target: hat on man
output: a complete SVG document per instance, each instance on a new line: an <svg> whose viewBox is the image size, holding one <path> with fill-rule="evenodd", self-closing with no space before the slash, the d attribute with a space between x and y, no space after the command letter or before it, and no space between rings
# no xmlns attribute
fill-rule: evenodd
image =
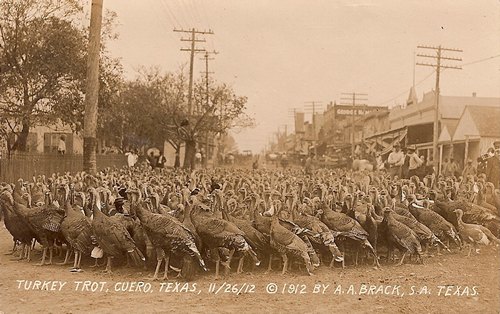
<svg viewBox="0 0 500 314"><path fill-rule="evenodd" d="M494 148L496 149L500 148L500 140L496 140L493 144Z"/></svg>
<svg viewBox="0 0 500 314"><path fill-rule="evenodd" d="M416 146L415 145L411 145L407 147L407 150L410 151L416 151Z"/></svg>

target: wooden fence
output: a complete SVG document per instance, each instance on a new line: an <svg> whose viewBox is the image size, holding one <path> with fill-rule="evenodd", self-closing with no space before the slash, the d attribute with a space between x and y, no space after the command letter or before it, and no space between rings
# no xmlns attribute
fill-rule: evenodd
<svg viewBox="0 0 500 314"><path fill-rule="evenodd" d="M14 182L20 178L27 180L31 180L33 176L42 175L50 176L54 173L77 172L83 170L83 155L38 154L32 153L17 153L11 154L10 158L0 159L0 181L5 182ZM108 155L97 155L97 171L109 167L116 167L120 168L126 165L126 156L118 154L112 154Z"/></svg>

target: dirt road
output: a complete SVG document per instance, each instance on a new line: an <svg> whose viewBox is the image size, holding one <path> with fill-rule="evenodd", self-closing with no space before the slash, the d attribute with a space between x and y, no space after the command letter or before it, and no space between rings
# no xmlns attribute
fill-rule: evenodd
<svg viewBox="0 0 500 314"><path fill-rule="evenodd" d="M110 313L114 312L141 313L227 313L244 312L285 313L410 313L500 313L500 260L498 251L491 248L481 250L481 254L467 257L462 252L427 258L425 265L409 264L398 267L385 264L380 271L369 266L349 267L345 269L321 267L310 277L298 271L282 276L277 270L267 275L262 270L254 274L230 275L215 281L212 274L205 275L194 282L186 283L173 279L167 282L153 282L145 280L152 273L133 268L116 268L112 275L101 274L102 269L96 270L84 265L86 271L79 273L71 273L68 266L53 265L40 267L34 265L38 260L39 253L31 263L11 260L12 256L2 255L11 249L11 238L2 223L0 232L0 313Z"/></svg>

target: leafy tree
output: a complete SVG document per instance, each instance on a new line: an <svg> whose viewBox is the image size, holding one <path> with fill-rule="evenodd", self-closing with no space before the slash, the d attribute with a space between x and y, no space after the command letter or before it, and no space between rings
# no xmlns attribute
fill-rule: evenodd
<svg viewBox="0 0 500 314"><path fill-rule="evenodd" d="M48 125L59 121L71 127L76 132L83 130L83 105L88 33L81 23L83 9L77 0L1 0L0 6L0 135L7 139L9 150L26 150L27 140L30 128L40 125ZM116 95L121 83L121 66L118 61L107 57L104 45L101 60L99 104L104 108L116 100ZM103 37L110 39L116 36L112 31L113 13L109 13L104 22Z"/></svg>
<svg viewBox="0 0 500 314"><path fill-rule="evenodd" d="M141 69L137 78L133 81L125 83L124 87L121 93L121 106L115 108L115 121L109 124L123 124L123 137L128 145L136 146L160 144L167 140L178 153L182 144L185 143L185 153L184 168L190 168L194 166L194 157L196 150L196 144L204 140L208 132L212 134L224 133L230 128L250 126L253 121L244 114L247 97L237 96L231 88L225 84L214 81L209 81L208 102L207 101L206 82L201 81L195 82L193 93L193 114L188 114L187 103L187 80L182 69L175 73L163 73L157 68Z"/></svg>
<svg viewBox="0 0 500 314"><path fill-rule="evenodd" d="M4 127L17 135L17 139L9 145L12 150L26 150L26 140L31 127L41 124L54 123L59 117L65 121L66 116L74 112L74 103L79 103L82 98L79 87L85 72L85 40L80 31L68 17L74 15L81 8L73 2L26 0L28 1L5 0L0 3L0 63L2 67L0 74L0 115L4 123Z"/></svg>

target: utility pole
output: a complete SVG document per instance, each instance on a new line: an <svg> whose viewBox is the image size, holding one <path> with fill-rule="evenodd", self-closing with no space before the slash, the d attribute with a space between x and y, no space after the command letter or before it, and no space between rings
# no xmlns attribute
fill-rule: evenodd
<svg viewBox="0 0 500 314"><path fill-rule="evenodd" d="M313 134L314 150L315 158L317 158L317 140L316 121L316 109L318 109L317 106L318 105L322 102L320 101L309 101L304 103L309 104L305 106L306 111L307 110L312 110L312 118L313 130Z"/></svg>
<svg viewBox="0 0 500 314"><path fill-rule="evenodd" d="M297 109L299 108L290 108L288 114L289 112L289 116L293 117L294 134L293 139L294 137L294 154L297 150L297 138L298 134L296 129L295 126L296 117Z"/></svg>
<svg viewBox="0 0 500 314"><path fill-rule="evenodd" d="M194 58L194 54L197 52L202 52L206 49L196 49L196 42L206 42L206 39L197 39L195 35L200 34L205 35L210 34L214 34L212 30L204 31L199 31L194 28L189 30L175 29L172 31L177 32L187 33L191 34L191 38L187 39L182 37L180 41L191 42L191 48L180 48L181 51L190 51L190 73L189 77L188 98L188 114L191 115L192 113L192 94L193 80Z"/></svg>
<svg viewBox="0 0 500 314"><path fill-rule="evenodd" d="M211 52L205 51L204 57L201 59L199 60L204 60L205 62L205 71L200 73L205 74L206 94L206 105L208 109L209 103L209 74L214 74L214 72L209 72L209 60L214 60L214 58L212 58L208 57L212 54L215 55L219 53L217 51L213 51Z"/></svg>
<svg viewBox="0 0 500 314"><path fill-rule="evenodd" d="M91 12L89 36L88 51L85 97L84 103L85 107L83 141L83 163L84 171L91 174L97 173L96 156L97 140L96 136L97 124L98 98L99 86L99 60L100 44L102 17L103 0L92 0L91 7Z"/></svg>
<svg viewBox="0 0 500 314"><path fill-rule="evenodd" d="M351 134L350 138L351 146L351 156L354 161L354 153L355 139L354 135L355 129L355 116L357 113L356 105L366 105L366 103L359 104L356 102L361 101L367 101L368 99L366 98L368 95L364 93L359 93L353 92L351 93L342 93L341 95L346 96L341 98L341 100L348 102L346 103L341 103L344 105L349 105L352 107L351 116Z"/></svg>
<svg viewBox="0 0 500 314"><path fill-rule="evenodd" d="M214 60L214 58L210 58L209 55L212 54L217 54L219 53L215 51L211 52L205 51L204 58L200 60L205 60L205 72L202 72L202 74L205 74L206 94L206 106L205 110L208 110L209 106L209 74L213 74L215 72L209 72L209 60ZM205 135L205 161L204 159L205 164L204 166L206 167L208 163L209 149L209 132L207 131ZM202 112L198 107L198 111L200 115Z"/></svg>
<svg viewBox="0 0 500 314"><path fill-rule="evenodd" d="M440 45L437 47L419 45L417 48L422 49L430 49L435 51L436 55L417 54L418 57L420 57L436 59L436 64L424 63L416 62L417 65L425 66L429 66L435 68L436 73L435 92L435 110L433 128L433 162L439 174L439 167L437 167L439 160L438 144L439 128L439 109L440 87L440 77L441 69L460 69L462 68L457 66L443 65L441 64L441 60L461 61L463 60L460 58L446 57L442 55L442 51L460 52L464 52L460 49L445 48Z"/></svg>

